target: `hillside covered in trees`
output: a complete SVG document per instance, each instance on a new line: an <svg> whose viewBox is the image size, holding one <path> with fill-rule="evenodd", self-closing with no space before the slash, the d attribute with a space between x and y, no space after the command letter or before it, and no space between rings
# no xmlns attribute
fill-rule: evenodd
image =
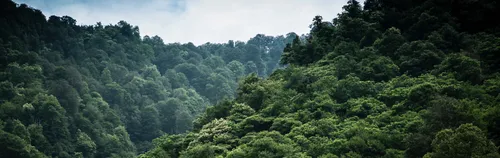
<svg viewBox="0 0 500 158"><path fill-rule="evenodd" d="M327 21L320 16L312 17L310 34L300 37L293 33L275 37L258 35L245 42L232 41L222 44L165 44L160 37L140 37L139 28L123 21L113 25L76 25L76 20L70 17L45 16L38 10L6 0L2 0L0 7L0 157L134 157L138 155L142 158L195 157L266 158L293 157L314 158L357 157L500 158L500 27L500 3L493 0L365 0L364 5L355 0L349 0L337 18Z"/></svg>
<svg viewBox="0 0 500 158"><path fill-rule="evenodd" d="M215 104L222 99L234 99L239 79L247 74L254 73L261 77L268 76L274 69L279 68L279 60L284 47L297 36L292 32L286 36L271 37L260 34L245 42L236 41L220 44L207 43L199 46L178 43L166 44L158 36L150 37L140 37L139 28L124 21L105 26L100 23L88 26L76 25L76 20L67 16L60 17L54 16L47 17L38 10L29 7L25 4L17 4L9 0L1 0L0 5L0 157L10 158L25 157L134 157L152 147L151 140L163 135L183 133L192 129L192 121L210 105Z"/></svg>
<svg viewBox="0 0 500 158"><path fill-rule="evenodd" d="M155 148L139 157L218 157L241 158L315 157L323 158L346 157L356 158L365 157L379 157L394 158L398 157L453 158L498 158L500 141L500 26L497 18L500 13L500 2L493 0L366 0L364 6L355 0L349 0L338 17L330 21L318 16L313 19L309 36L305 38L296 38L284 48L281 63L290 66L273 72L267 80L255 75L247 76L238 87L237 97L208 108L194 123L193 131L185 134L165 135L154 140Z"/></svg>

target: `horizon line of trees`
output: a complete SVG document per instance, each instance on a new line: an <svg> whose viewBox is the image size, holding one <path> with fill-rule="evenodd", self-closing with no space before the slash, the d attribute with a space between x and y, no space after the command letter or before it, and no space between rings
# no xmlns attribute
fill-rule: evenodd
<svg viewBox="0 0 500 158"><path fill-rule="evenodd" d="M264 78L280 67L279 60L284 47L296 37L294 33L276 37L259 34L245 42L231 40L226 43L216 44L208 43L197 46L191 43L182 44L176 43L165 44L159 36L141 36L138 27L123 21L110 25L77 25L76 20L68 16L51 16L47 18L42 12L25 4L19 4L9 0L0 2L0 157L133 157L152 148L151 140L165 134L177 134L192 130L192 121L208 107L224 99L234 99L239 79L249 74L254 73Z"/></svg>

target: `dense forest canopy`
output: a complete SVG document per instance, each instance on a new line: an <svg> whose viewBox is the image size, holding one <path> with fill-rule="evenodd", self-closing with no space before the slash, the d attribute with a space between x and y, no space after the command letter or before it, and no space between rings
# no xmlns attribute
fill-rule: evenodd
<svg viewBox="0 0 500 158"><path fill-rule="evenodd" d="M209 106L223 99L234 99L239 79L247 74L254 73L261 77L267 76L275 69L280 67L279 62L283 48L297 36L293 33L275 37L259 34L245 42L231 41L221 44L206 43L197 47L191 43L183 44L176 43L165 44L160 37L141 36L138 27L121 21L114 25L76 25L76 20L68 16L53 16L47 17L38 10L29 7L25 4L17 4L9 0L1 0L0 6L0 157L133 157L150 149L152 139L167 134L183 133L192 129L192 121Z"/></svg>
<svg viewBox="0 0 500 158"><path fill-rule="evenodd" d="M366 0L363 5L355 0L349 0L335 19L327 20L320 16L312 17L310 34L299 36L293 33L275 37L259 34L246 42L232 41L221 44L165 44L160 37L141 37L138 27L121 21L114 25L76 25L76 20L68 16L47 18L38 10L7 0L0 3L0 157L136 157L228 157L249 158L308 157L317 158L352 157L415 157L438 158L500 157L500 23L496 16L500 15L500 3L493 0Z"/></svg>
<svg viewBox="0 0 500 158"><path fill-rule="evenodd" d="M494 0L461 1L453 0L366 0L364 6L355 0L349 0L338 17L330 21L318 16L313 18L310 33L304 38L297 37L285 47L280 62L290 66L274 71L267 80L253 74L247 77L239 85L236 99L221 102L208 108L194 123L193 131L182 134L168 134L154 140L155 148L140 156L144 158L151 157L233 157L241 158L308 157L332 158L337 157L411 157L442 158L499 157L500 134L500 25L495 16L500 15L500 3Z"/></svg>

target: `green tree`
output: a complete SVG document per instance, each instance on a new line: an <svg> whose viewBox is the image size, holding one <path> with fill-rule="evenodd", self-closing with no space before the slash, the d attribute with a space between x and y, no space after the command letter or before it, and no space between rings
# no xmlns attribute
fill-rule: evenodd
<svg viewBox="0 0 500 158"><path fill-rule="evenodd" d="M160 130L161 128L159 118L159 114L158 110L154 107L152 106L148 106L141 110L140 118L141 118L140 122L142 126L141 135L141 140L151 140L161 135L161 131Z"/></svg>
<svg viewBox="0 0 500 158"><path fill-rule="evenodd" d="M48 157L43 154L43 153L39 152L36 148L30 145L26 141L19 137L15 135L6 132L2 130L0 130L0 156L5 157L28 157L41 158Z"/></svg>
<svg viewBox="0 0 500 158"><path fill-rule="evenodd" d="M432 43L424 41L412 41L414 42L404 44L396 51L396 55L399 56L398 62L401 72L416 76L429 72L433 69L435 65L439 64L444 59L444 55L442 51L438 50Z"/></svg>
<svg viewBox="0 0 500 158"><path fill-rule="evenodd" d="M393 27L386 30L384 34L383 33L382 38L376 40L374 44L374 46L378 51L378 53L389 57L393 59L397 59L397 57L395 53L398 48L405 43L406 39L401 35L401 31L398 29Z"/></svg>
<svg viewBox="0 0 500 158"><path fill-rule="evenodd" d="M237 123L242 121L244 119L254 114L255 112L256 111L249 106L244 104L236 103L237 104L233 105L229 113L231 115L227 118L230 120Z"/></svg>
<svg viewBox="0 0 500 158"><path fill-rule="evenodd" d="M489 140L485 137L481 129L471 124L464 124L454 130L447 129L440 131L432 142L433 152L427 154L423 157L455 157L459 158L464 157L500 157L500 155L498 152L498 148Z"/></svg>
<svg viewBox="0 0 500 158"><path fill-rule="evenodd" d="M439 66L438 64L436 70L435 68L435 73L449 72L453 74L456 78L457 80L462 81L467 81L471 83L476 84L480 83L482 80L482 74L479 61L463 55L458 54L456 55L451 55L446 58Z"/></svg>
<svg viewBox="0 0 500 158"><path fill-rule="evenodd" d="M93 157L96 151L96 145L94 142L86 133L79 131L78 134L77 139L77 143L76 145L77 151L83 153L83 156L88 157Z"/></svg>
<svg viewBox="0 0 500 158"><path fill-rule="evenodd" d="M237 61L234 60L234 61L229 62L227 65L228 68L233 72L235 77L239 77L243 76L246 72L245 67L241 62Z"/></svg>
<svg viewBox="0 0 500 158"><path fill-rule="evenodd" d="M361 63L362 66L360 72L361 70L361 75L363 79L367 79L375 81L387 81L399 75L399 68L390 58L382 56L381 56L377 58L373 60L374 59L364 59Z"/></svg>
<svg viewBox="0 0 500 158"><path fill-rule="evenodd" d="M261 132L252 137L246 139L250 141L246 144L242 145L235 149L234 149L228 153L227 157L233 158L234 157L261 157L266 158L289 157L299 157L300 153L298 149L291 139L284 137L277 132Z"/></svg>

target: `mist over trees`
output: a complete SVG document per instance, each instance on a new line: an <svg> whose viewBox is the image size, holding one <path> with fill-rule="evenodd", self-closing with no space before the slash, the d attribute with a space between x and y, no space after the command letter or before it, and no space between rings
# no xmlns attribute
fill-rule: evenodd
<svg viewBox="0 0 500 158"><path fill-rule="evenodd" d="M220 44L207 43L199 46L177 43L165 44L159 36L141 36L138 27L123 21L110 25L76 25L76 20L68 16L46 16L38 10L6 0L0 3L0 157L137 157L146 158L183 157L230 157L247 158L310 157L315 158L356 157L411 157L440 158L499 157L500 134L500 23L495 16L500 15L500 4L494 0L462 1L450 0L366 0L363 5L355 0L349 0L335 19L325 19L321 16L311 17L310 34L300 36L294 33L275 37L259 34L247 41L230 41Z"/></svg>

